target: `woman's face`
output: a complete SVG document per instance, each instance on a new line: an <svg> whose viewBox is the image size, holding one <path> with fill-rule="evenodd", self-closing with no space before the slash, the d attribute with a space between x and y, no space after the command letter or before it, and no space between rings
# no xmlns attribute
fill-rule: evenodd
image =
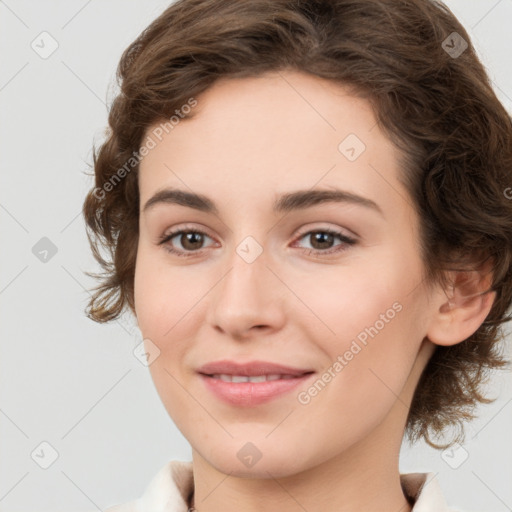
<svg viewBox="0 0 512 512"><path fill-rule="evenodd" d="M398 152L381 132L368 102L351 96L343 87L305 74L289 71L252 78L220 81L197 98L196 117L163 129L156 125L146 132L157 144L141 162L139 180L141 202L140 235L135 276L135 310L150 359L150 371L165 408L198 455L221 472L239 475L285 476L306 470L363 444L396 432L395 443L400 443L413 381L417 376L418 354L428 352L432 346L425 338L431 311L419 251L418 218L406 191L398 180ZM296 375L290 370L253 366L253 375L281 375L266 382L231 382L199 373L247 376L243 369L201 367L222 360L241 364L262 361L297 369ZM194 199L184 194L205 196L209 202ZM320 200L322 194L331 194L331 200Z"/></svg>

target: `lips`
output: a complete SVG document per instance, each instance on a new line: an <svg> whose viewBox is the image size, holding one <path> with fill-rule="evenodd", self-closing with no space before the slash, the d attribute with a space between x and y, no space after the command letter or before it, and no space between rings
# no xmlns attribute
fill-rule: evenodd
<svg viewBox="0 0 512 512"><path fill-rule="evenodd" d="M267 376L268 380L279 378L288 378L299 377L314 371L310 369L303 369L274 363L263 361L253 361L246 363L237 363L233 361L224 360L220 361L208 363L198 369L198 373L209 376L214 376L218 378L222 376L227 377L250 377Z"/></svg>
<svg viewBox="0 0 512 512"><path fill-rule="evenodd" d="M198 371L199 376L206 387L215 397L232 406L241 407L253 407L261 405L283 396L290 396L290 392L311 379L315 371L262 361L254 361L243 364L225 360L209 363L201 367Z"/></svg>

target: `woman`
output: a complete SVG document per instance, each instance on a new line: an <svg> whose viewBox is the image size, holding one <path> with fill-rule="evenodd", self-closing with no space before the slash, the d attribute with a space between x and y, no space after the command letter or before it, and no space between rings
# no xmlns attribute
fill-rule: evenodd
<svg viewBox="0 0 512 512"><path fill-rule="evenodd" d="M512 180L512 128L509 115L497 99L464 29L444 5L426 0L250 1L181 0L172 5L125 51L118 69L121 89L110 110L110 134L95 156L96 183L83 204L92 248L105 272L89 306L89 315L99 323L115 319L129 306L144 337L143 355L165 408L192 447L192 462L172 461L156 475L139 501L115 507L109 511L290 511L294 510L410 512L449 510L433 473L399 474L398 457L404 432L412 442L421 438L442 449L464 439L463 425L479 402L489 401L480 390L486 370L506 365L500 351L501 329L511 304L512 205L505 192ZM451 440L438 442L450 427L457 429ZM101 255L101 247L108 249L110 261Z"/></svg>

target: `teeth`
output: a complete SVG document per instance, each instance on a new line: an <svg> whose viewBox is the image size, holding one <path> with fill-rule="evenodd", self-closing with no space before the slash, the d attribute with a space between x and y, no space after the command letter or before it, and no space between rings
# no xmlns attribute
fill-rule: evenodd
<svg viewBox="0 0 512 512"><path fill-rule="evenodd" d="M260 382L277 380L282 379L288 379L295 378L291 375L284 375L274 374L255 376L242 376L222 374L214 374L212 377L215 379L219 379L226 382L233 382L237 383L246 382L253 382L255 383Z"/></svg>
<svg viewBox="0 0 512 512"><path fill-rule="evenodd" d="M250 377L246 376L232 376L231 378L231 382L248 382L251 380Z"/></svg>

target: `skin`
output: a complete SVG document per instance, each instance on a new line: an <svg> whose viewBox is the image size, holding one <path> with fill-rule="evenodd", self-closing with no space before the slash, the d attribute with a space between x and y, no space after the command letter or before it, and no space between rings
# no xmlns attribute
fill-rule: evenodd
<svg viewBox="0 0 512 512"><path fill-rule="evenodd" d="M197 98L196 117L179 122L144 158L140 167L140 232L135 278L135 312L148 349L156 344L161 353L150 366L153 381L167 411L192 447L195 488L194 505L198 511L353 511L410 512L400 485L398 458L409 406L420 375L437 344L450 345L464 340L478 328L492 307L493 295L462 300L464 296L484 288L489 282L466 279L462 294L456 286L452 294L424 282L419 249L419 222L412 200L398 180L400 154L379 128L368 102L351 95L345 87L312 76L289 70L253 78L221 80ZM300 404L296 395L311 386L312 381L263 405L243 409L220 401L205 387L195 370L206 363L226 358L243 362L258 359L314 370L318 379L368 326L372 326L395 302L403 307L308 404ZM330 190L334 187L355 193L376 202L383 213L352 203L325 203L286 214L272 212L272 203L278 195L300 189ZM206 195L219 207L218 216L180 205L160 202L143 212L144 205L158 190L171 186ZM173 228L204 231L208 236L191 246L180 234L166 244L193 256L177 257L158 242ZM352 163L337 148L350 133L365 143L367 149ZM334 238L322 248L310 232L331 228L357 240L353 246ZM235 250L248 235L253 237L264 251L249 264ZM248 442L255 444L262 456L251 468L245 466L236 454ZM342 247L339 253L321 254Z"/></svg>

